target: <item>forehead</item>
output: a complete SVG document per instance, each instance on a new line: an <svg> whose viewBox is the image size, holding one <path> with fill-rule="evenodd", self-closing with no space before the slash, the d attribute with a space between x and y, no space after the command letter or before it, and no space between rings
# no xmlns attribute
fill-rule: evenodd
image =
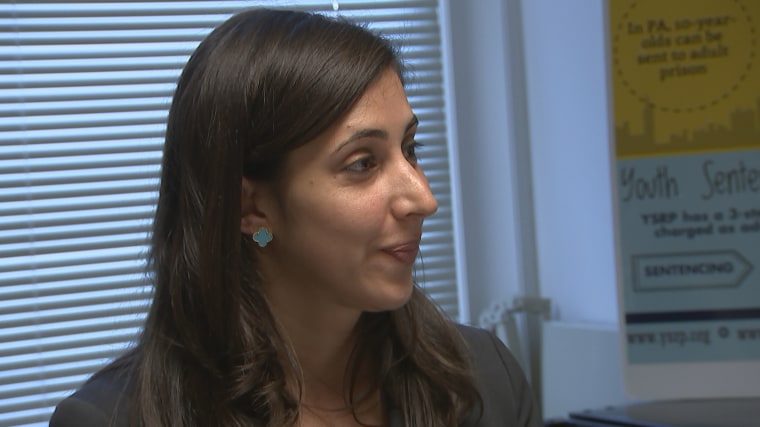
<svg viewBox="0 0 760 427"><path fill-rule="evenodd" d="M288 156L288 163L302 159L314 159L320 156L328 155L344 141L356 133L367 130L380 130L391 138L402 138L406 132L409 124L414 116L403 86L397 73L392 69L388 69L375 80L359 98L355 104L335 123L313 140L293 150Z"/></svg>
<svg viewBox="0 0 760 427"><path fill-rule="evenodd" d="M339 127L343 125L350 128L357 124L365 125L369 122L378 122L386 126L392 126L398 122L406 123L411 115L411 111L403 85L397 73L393 69L388 69L372 83L347 113L332 127Z"/></svg>

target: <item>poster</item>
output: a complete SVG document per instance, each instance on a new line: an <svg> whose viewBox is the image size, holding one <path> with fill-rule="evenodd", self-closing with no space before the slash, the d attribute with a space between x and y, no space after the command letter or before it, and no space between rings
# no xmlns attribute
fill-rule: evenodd
<svg viewBox="0 0 760 427"><path fill-rule="evenodd" d="M760 45L760 1L750 0L608 0L613 134L612 140L618 279L626 386L633 397L654 398L760 396Z"/></svg>

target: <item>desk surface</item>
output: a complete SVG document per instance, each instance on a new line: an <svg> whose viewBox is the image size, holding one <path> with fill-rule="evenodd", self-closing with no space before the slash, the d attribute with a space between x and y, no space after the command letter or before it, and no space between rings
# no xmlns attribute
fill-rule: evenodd
<svg viewBox="0 0 760 427"><path fill-rule="evenodd" d="M570 421L582 423L586 422L590 426L655 427L760 427L760 397L756 398L678 400L647 402L609 408L576 412L570 413Z"/></svg>

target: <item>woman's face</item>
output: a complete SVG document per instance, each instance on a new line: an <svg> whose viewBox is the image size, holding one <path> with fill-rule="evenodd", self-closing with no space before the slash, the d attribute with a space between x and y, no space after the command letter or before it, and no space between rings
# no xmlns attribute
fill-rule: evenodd
<svg viewBox="0 0 760 427"><path fill-rule="evenodd" d="M410 107L403 87L396 73L389 69L371 85L344 117L316 139L292 151L286 161L284 178L271 188L266 217L275 239L260 251L259 262L264 278L265 290L274 303L300 304L309 308L348 309L358 311L379 311L397 309L409 299L413 287L412 272L420 241L423 219L435 212L438 206L415 156L417 120Z"/></svg>

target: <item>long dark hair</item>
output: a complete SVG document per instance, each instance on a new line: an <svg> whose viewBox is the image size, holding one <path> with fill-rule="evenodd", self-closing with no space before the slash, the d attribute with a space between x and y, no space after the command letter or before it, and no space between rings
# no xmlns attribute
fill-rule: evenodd
<svg viewBox="0 0 760 427"><path fill-rule="evenodd" d="M402 65L391 43L362 27L310 13L257 9L239 13L214 30L193 53L179 80L168 118L159 197L155 218L149 266L155 289L151 307L137 348L115 364L131 366L132 425L221 425L288 426L298 418L299 396L292 392L301 388L297 360L278 330L260 285L251 238L240 233L241 179L275 180L287 152L313 139L346 113L371 83L390 67L402 76ZM398 311L363 315L359 325L359 339L349 369L354 379L360 360L371 360L377 367L376 383L387 407L398 409L407 426L456 426L479 402L465 346L457 331L417 287L410 301Z"/></svg>

